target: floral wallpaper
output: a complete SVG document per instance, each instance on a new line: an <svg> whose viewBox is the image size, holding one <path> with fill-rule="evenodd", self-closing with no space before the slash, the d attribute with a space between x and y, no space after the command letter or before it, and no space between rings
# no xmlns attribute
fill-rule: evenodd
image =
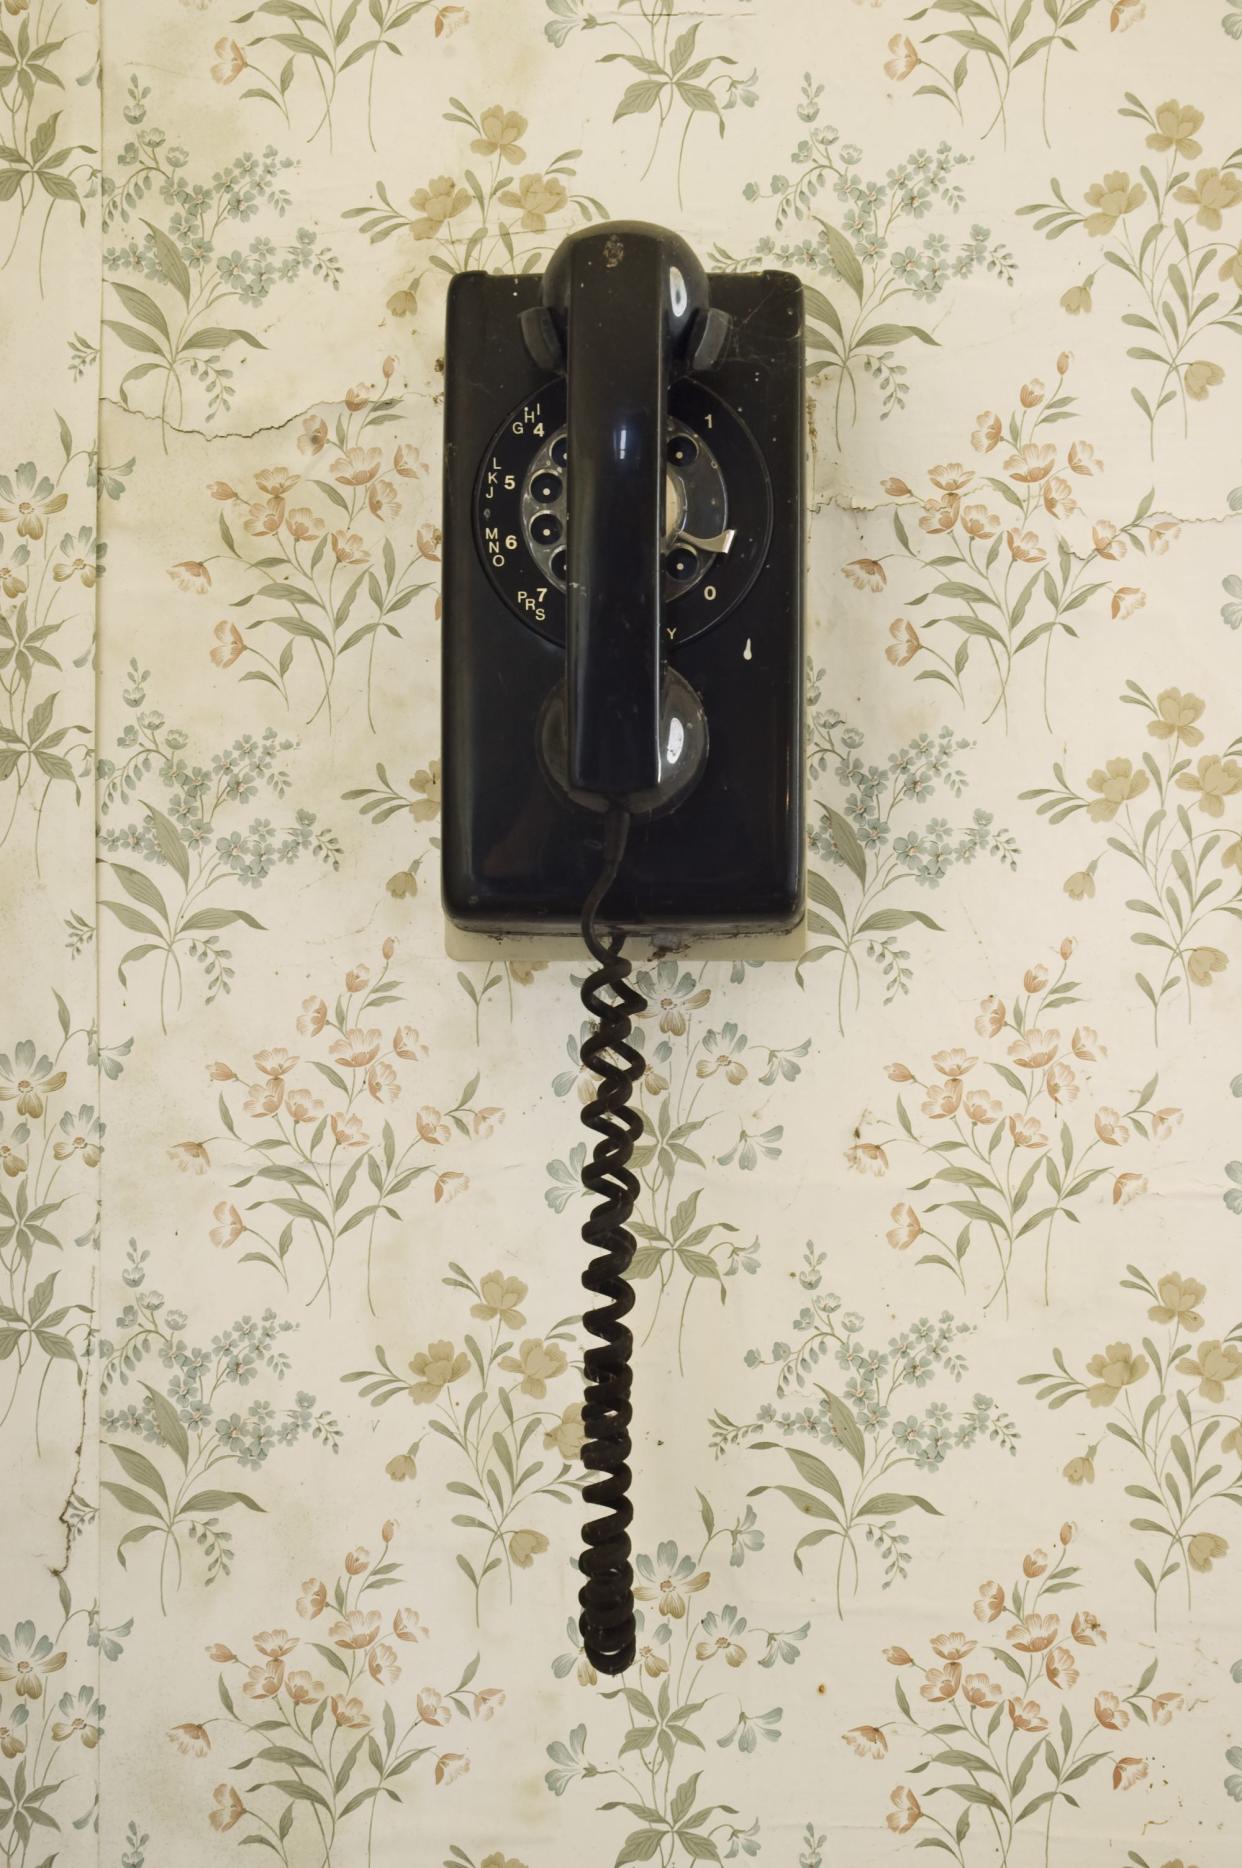
<svg viewBox="0 0 1242 1868"><path fill-rule="evenodd" d="M0 1024L0 1862L13 1868L195 1868L272 1855L286 1868L549 1868L754 1861L772 1868L871 1868L931 1851L969 1868L1234 1868L1242 1844L1242 622L1242 5L1210 0L324 0L4 0L0 10L0 255L6 394L0 441L0 847L6 980ZM538 270L569 228L617 214L677 225L718 270L792 267L807 289L809 442L808 937L796 962L644 955L638 1255L638 1661L621 1681L597 1679L578 1646L581 1012L572 960L446 958L439 905L438 494L443 294L460 269Z"/></svg>

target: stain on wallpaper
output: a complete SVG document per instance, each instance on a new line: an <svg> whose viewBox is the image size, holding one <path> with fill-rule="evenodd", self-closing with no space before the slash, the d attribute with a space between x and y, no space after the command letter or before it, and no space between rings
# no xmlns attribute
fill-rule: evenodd
<svg viewBox="0 0 1242 1868"><path fill-rule="evenodd" d="M623 0L597 11L581 0L5 0L0 16L0 231L7 394L0 467L0 828L7 986L0 1043L0 1438L7 1475L0 1647L0 1857L13 1868L208 1868L250 1848L291 1868L547 1868L639 1862L866 1868L932 1850L967 1868L1231 1868L1242 1839L1242 1644L1235 1613L1242 1491L1242 703L1242 456L1242 13L1235 0ZM580 1017L572 962L447 960L437 899L440 354L445 285L461 269L539 270L566 231L613 215L676 225L717 270L791 267L805 281L814 459L809 580L809 931L798 963L647 962L638 1255L638 1659L621 1682L598 1680L578 1642Z"/></svg>

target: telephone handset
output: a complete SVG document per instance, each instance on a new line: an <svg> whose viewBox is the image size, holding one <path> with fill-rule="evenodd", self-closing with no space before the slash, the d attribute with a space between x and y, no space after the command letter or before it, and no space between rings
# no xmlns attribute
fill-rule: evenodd
<svg viewBox="0 0 1242 1868"><path fill-rule="evenodd" d="M585 1351L584 1464L598 1474L583 1496L606 1511L585 1527L581 1624L587 1656L611 1674L632 1662L635 1629L629 1556L630 1352L629 1218L639 1186L627 1165L643 1123L628 1103L643 1060L627 1041L643 1000L628 981L625 934L643 931L659 943L790 930L803 909L803 315L800 283L790 274L708 275L684 238L643 222L602 222L566 237L542 275L458 274L449 287L445 357L442 886L447 915L460 928L486 934L581 932L597 965L582 993L596 1024L581 1053L602 1084L582 1119L599 1136L582 1180L601 1200L581 1230L598 1253L582 1276L587 1289L609 1301L583 1318L605 1345Z"/></svg>

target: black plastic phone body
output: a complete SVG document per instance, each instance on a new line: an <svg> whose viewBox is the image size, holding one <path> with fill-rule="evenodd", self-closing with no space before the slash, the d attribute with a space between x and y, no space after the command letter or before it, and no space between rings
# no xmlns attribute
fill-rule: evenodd
<svg viewBox="0 0 1242 1868"><path fill-rule="evenodd" d="M694 452L699 480L686 482L705 513L726 504L731 548L700 563L691 588L673 587L682 560L666 555L660 619L668 663L700 696L710 738L703 776L674 810L633 823L623 867L608 899L609 922L632 932L720 936L788 932L802 917L804 884L803 602L804 400L802 293L795 276L777 273L710 276L711 304L730 316L724 355L704 374L672 373L667 402L669 460ZM565 679L565 596L555 577L557 514L531 510L560 479L560 512L573 507L573 463L552 442L565 423L566 378L534 363L523 340L519 315L540 304L541 278L468 272L453 278L448 295L444 424L442 706L443 819L442 880L445 912L458 927L480 933L570 933L600 868L601 819L568 799L549 776L541 746L549 697ZM600 573L625 588L627 557L621 546Z"/></svg>

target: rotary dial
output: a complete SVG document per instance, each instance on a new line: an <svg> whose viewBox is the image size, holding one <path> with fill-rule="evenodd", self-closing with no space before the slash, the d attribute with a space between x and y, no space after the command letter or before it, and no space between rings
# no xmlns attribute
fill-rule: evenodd
<svg viewBox="0 0 1242 1868"><path fill-rule="evenodd" d="M727 493L719 462L705 439L671 416L667 423L663 542L663 596L670 603L695 586L709 571L717 555L731 550L735 533L727 527ZM521 518L524 538L536 562L557 589L564 591L566 579L565 533L571 473L566 432L562 427L544 441L530 463L521 490Z"/></svg>
<svg viewBox="0 0 1242 1868"><path fill-rule="evenodd" d="M671 648L693 638L729 613L749 588L766 552L771 523L771 493L760 452L737 412L697 381L686 377L671 388L667 414L661 551L664 629ZM559 645L565 640L566 536L574 475L566 433L566 384L561 377L516 408L497 433L479 472L475 500L475 539L492 582L510 609L526 624Z"/></svg>

